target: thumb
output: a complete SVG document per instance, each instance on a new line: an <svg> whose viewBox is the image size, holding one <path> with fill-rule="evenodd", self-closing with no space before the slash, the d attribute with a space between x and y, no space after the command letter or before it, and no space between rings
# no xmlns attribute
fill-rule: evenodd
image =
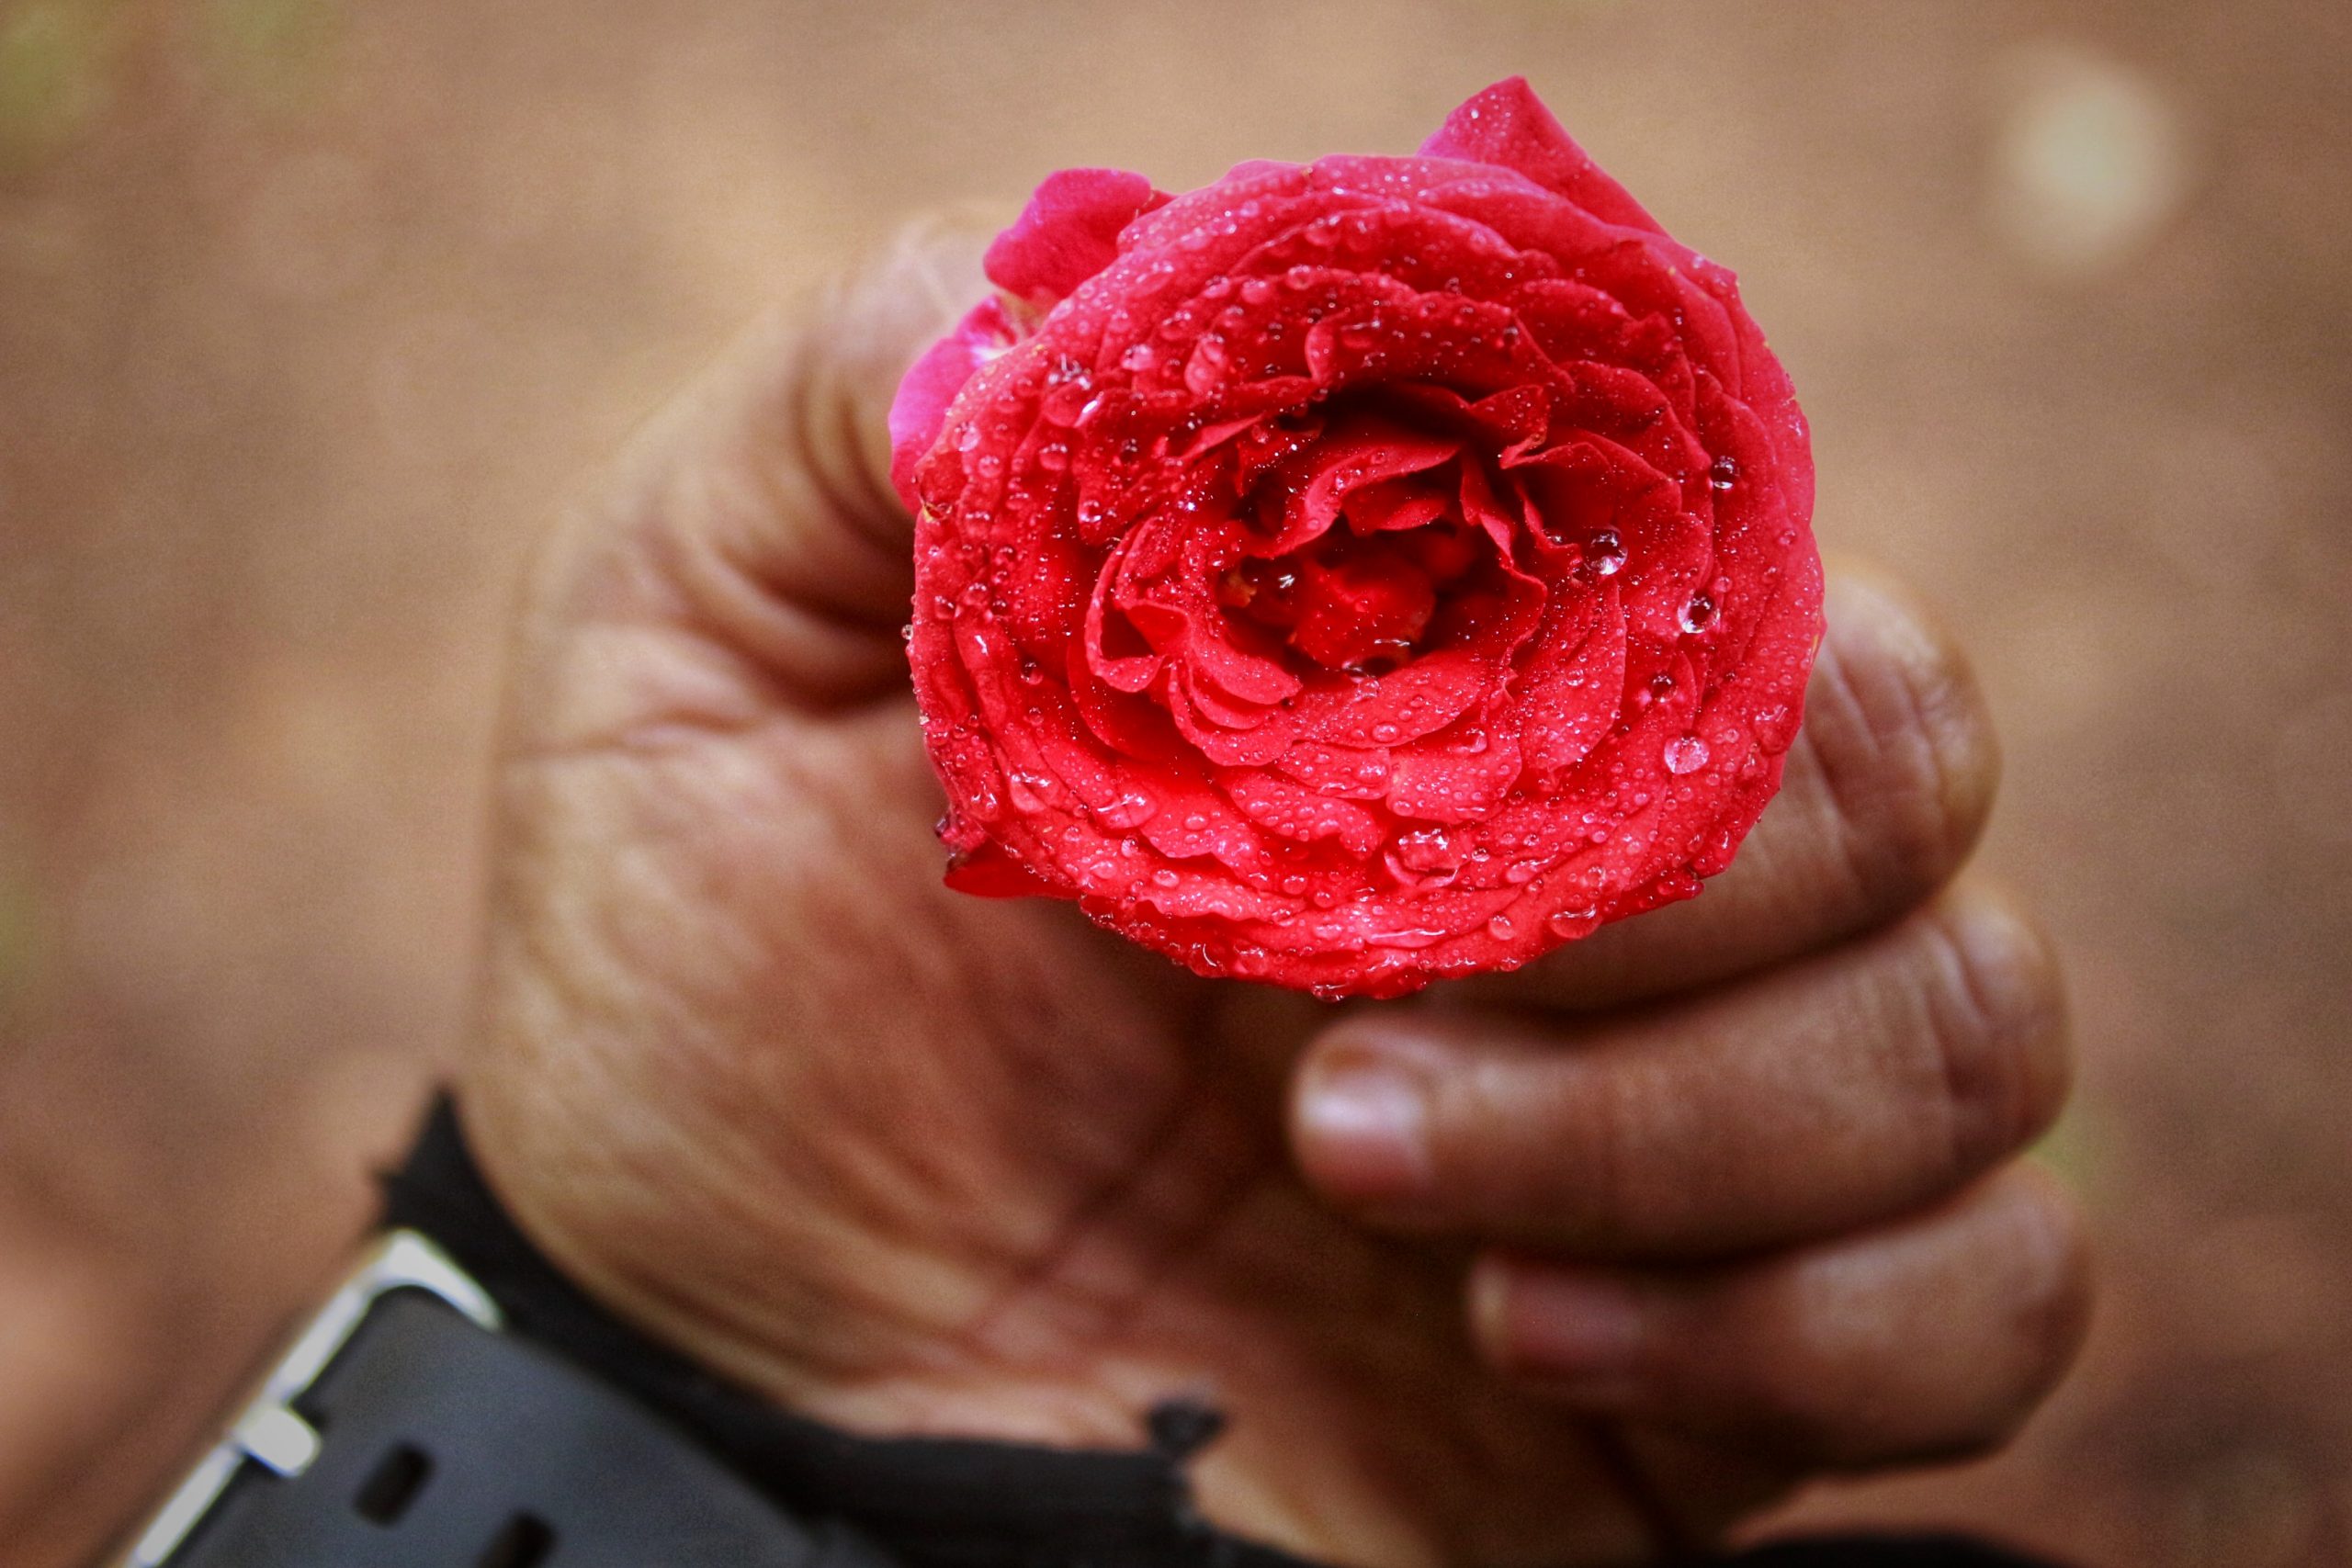
<svg viewBox="0 0 2352 1568"><path fill-rule="evenodd" d="M911 595L910 520L890 488L888 408L906 369L986 291L979 260L996 226L967 213L922 220L826 287L759 320L634 437L599 494L560 525L526 584L522 711L571 716L558 743L592 741L619 725L727 716L644 712L648 642L677 678L652 682L667 699L699 690L695 702L715 701L730 668L767 701L823 709L904 683L899 636ZM571 680L584 644L603 693L593 696ZM531 692L538 675L568 690ZM616 657L633 678L610 681Z"/></svg>

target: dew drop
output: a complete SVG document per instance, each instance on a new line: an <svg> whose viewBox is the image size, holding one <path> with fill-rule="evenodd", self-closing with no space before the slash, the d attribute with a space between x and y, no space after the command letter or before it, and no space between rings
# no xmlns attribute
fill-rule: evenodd
<svg viewBox="0 0 2352 1568"><path fill-rule="evenodd" d="M1602 530L1593 535L1587 544L1585 553L1586 561L1596 575L1602 577L1613 576L1626 565L1627 555L1619 535L1614 530Z"/></svg>
<svg viewBox="0 0 2352 1568"><path fill-rule="evenodd" d="M1092 814L1099 822L1114 831L1125 832L1139 827L1155 814L1157 807L1153 801L1139 792L1129 791L1114 801L1092 809Z"/></svg>
<svg viewBox="0 0 2352 1568"><path fill-rule="evenodd" d="M1016 808L1026 813L1035 813L1047 809L1060 793L1059 782L1039 773L1012 772L1007 777L1008 794Z"/></svg>
<svg viewBox="0 0 2352 1568"><path fill-rule="evenodd" d="M1564 909L1547 917L1545 922L1547 929L1555 936L1571 939L1589 933L1598 922L1598 912L1595 908Z"/></svg>
<svg viewBox="0 0 2352 1568"><path fill-rule="evenodd" d="M1688 774L1704 766L1710 758L1707 743L1694 736L1681 736L1669 740L1664 750L1664 761L1668 773L1678 775Z"/></svg>
<svg viewBox="0 0 2352 1568"><path fill-rule="evenodd" d="M1123 367L1131 372L1139 373L1149 370L1158 361L1158 352L1148 343L1139 343L1128 348L1121 357L1120 363Z"/></svg>
<svg viewBox="0 0 2352 1568"><path fill-rule="evenodd" d="M1510 916L1498 914L1487 919L1487 929L1490 936L1499 941L1509 939L1514 932L1515 927Z"/></svg>
<svg viewBox="0 0 2352 1568"><path fill-rule="evenodd" d="M1431 889L1450 885L1459 875L1462 861L1448 831L1441 827L1404 834L1389 845L1383 857L1387 869L1401 886L1415 889Z"/></svg>
<svg viewBox="0 0 2352 1568"><path fill-rule="evenodd" d="M1423 928L1407 928L1367 933L1366 941L1375 944L1395 948L1416 950L1426 948L1444 940L1449 933L1442 930Z"/></svg>
<svg viewBox="0 0 2352 1568"><path fill-rule="evenodd" d="M1713 598L1708 592L1702 590L1692 594L1680 612L1679 619L1682 630L1690 635L1699 633L1713 624L1716 615L1716 605Z"/></svg>
<svg viewBox="0 0 2352 1568"><path fill-rule="evenodd" d="M1738 479L1739 468L1736 458L1728 453L1715 457L1709 470L1710 487L1718 491L1725 491L1733 488Z"/></svg>

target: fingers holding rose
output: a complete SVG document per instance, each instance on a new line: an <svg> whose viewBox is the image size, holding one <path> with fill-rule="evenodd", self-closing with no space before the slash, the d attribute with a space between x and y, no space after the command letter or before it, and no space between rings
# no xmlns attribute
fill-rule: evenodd
<svg viewBox="0 0 2352 1568"><path fill-rule="evenodd" d="M1316 1042L1299 1076L1293 1132L1309 1184L1364 1223L1404 1235L1476 1243L1468 1306L1471 1334L1485 1359L1539 1396L1717 1440L1800 1471L1951 1456L2004 1440L2062 1372L2081 1340L2087 1269L2072 1204L2035 1171L2007 1162L2056 1115L2069 1076L2061 1004L2041 941L2000 902L1969 891L1950 896L1893 930L1694 1000L1600 1018L1435 1007L1359 1015Z"/></svg>
<svg viewBox="0 0 2352 1568"><path fill-rule="evenodd" d="M1727 1256L1837 1234L1933 1202L2010 1156L2053 1118L2069 1077L2061 1000L2041 939L1998 900L1964 891L1888 931L1724 990L1620 1016L1566 1022L1539 1012L1433 1008L1364 1013L1329 1029L1312 1048L1299 1079L1295 1130L1303 1168L1326 1196L1389 1228L1469 1233L1490 1242L1567 1249L1584 1257L1676 1261Z"/></svg>
<svg viewBox="0 0 2352 1568"><path fill-rule="evenodd" d="M1294 1083L1292 1141L1310 1186L1363 1223L1404 1235L1467 1239L1480 1250L1469 1295L1470 1331L1486 1359L1540 1395L1806 1463L1862 1465L1971 1450L2004 1438L2069 1359L2081 1331L2086 1272L2071 1208L2050 1184L2005 1166L2056 1116L2071 1075L2063 998L2045 941L2004 901L1973 887L1944 891L1982 829L1995 768L1991 733L1958 653L1895 594L1851 579L1831 585L1831 626L1785 790L1742 860L1707 897L1562 951L1527 971L1337 1020L1311 1043Z"/></svg>

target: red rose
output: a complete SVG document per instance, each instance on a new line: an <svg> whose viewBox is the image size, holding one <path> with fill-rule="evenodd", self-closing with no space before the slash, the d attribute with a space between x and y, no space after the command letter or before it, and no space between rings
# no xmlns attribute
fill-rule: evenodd
<svg viewBox="0 0 2352 1568"><path fill-rule="evenodd" d="M1416 157L1244 164L1210 186L1172 199L1136 175L1080 169L1051 175L987 259L1001 289L910 371L891 414L897 486L918 515L910 661L929 751L947 791L952 886L1075 898L1094 919L1196 970L1344 995L1397 996L1438 977L1517 965L1608 921L1689 896L1726 863L1778 785L1821 626L1809 439L1787 377L1739 302L1732 275L1679 244L1574 145L1522 81L1510 80L1463 105Z"/></svg>

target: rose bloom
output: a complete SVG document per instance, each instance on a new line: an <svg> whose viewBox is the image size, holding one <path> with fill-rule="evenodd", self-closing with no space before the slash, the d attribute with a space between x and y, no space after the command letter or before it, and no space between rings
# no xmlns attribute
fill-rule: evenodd
<svg viewBox="0 0 2352 1568"><path fill-rule="evenodd" d="M918 518L910 660L927 747L948 795L949 884L973 893L1072 897L1095 920L1195 970L1341 995L1398 996L1440 977L1515 966L1605 923L1690 896L1725 864L1778 786L1822 624L1808 434L1787 377L1740 303L1732 274L1678 243L1576 147L1522 81L1507 81L1464 104L1416 156L1244 164L1208 187L1171 198L1135 174L1078 169L1051 175L986 258L999 289L910 371L891 413L895 483Z"/></svg>

